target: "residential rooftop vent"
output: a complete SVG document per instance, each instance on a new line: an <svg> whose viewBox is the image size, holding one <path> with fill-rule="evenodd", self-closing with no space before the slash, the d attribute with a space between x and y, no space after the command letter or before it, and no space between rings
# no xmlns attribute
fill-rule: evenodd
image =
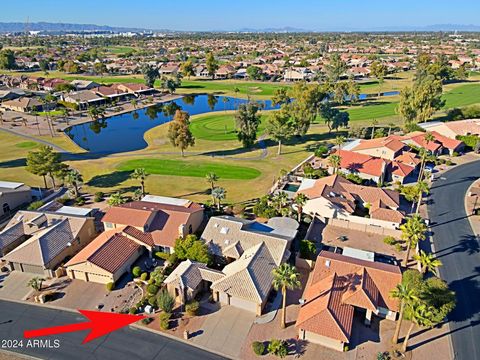
<svg viewBox="0 0 480 360"><path fill-rule="evenodd" d="M328 267L330 267L330 260L326 260L325 262L325 266Z"/></svg>
<svg viewBox="0 0 480 360"><path fill-rule="evenodd" d="M222 227L220 231L221 234L228 234L229 230L229 228L227 227Z"/></svg>

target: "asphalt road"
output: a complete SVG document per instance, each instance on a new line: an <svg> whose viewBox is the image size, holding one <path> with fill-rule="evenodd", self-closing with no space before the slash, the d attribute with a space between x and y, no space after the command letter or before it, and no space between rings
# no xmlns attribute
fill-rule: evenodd
<svg viewBox="0 0 480 360"><path fill-rule="evenodd" d="M464 200L469 186L480 177L480 161L457 167L449 171L433 184L428 202L428 209L436 256L444 263L440 270L440 275L457 294L457 304L455 309L449 316L451 335L454 349L455 359L480 360L480 244L472 229L465 210Z"/></svg>
<svg viewBox="0 0 480 360"><path fill-rule="evenodd" d="M220 360L222 357L172 339L146 331L124 328L101 338L96 339L84 345L80 344L88 332L85 331L46 337L38 339L50 340L50 346L54 347L54 340L59 339L59 347L51 348L27 347L27 340L23 338L23 331L85 321L84 317L79 314L35 306L4 301L0 301L0 350L4 349L43 359L99 359L106 360L110 359L121 360L143 359L148 360L155 359L190 360ZM23 347L12 348L12 343L6 340L23 340Z"/></svg>

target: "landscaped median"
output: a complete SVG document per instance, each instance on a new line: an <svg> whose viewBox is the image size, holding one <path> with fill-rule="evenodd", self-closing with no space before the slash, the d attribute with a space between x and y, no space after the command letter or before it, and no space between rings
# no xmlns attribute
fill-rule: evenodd
<svg viewBox="0 0 480 360"><path fill-rule="evenodd" d="M147 173L157 175L183 176L190 177L199 177L204 178L207 174L212 172L221 178L226 179L249 180L259 177L262 173L258 170L253 168L205 161L154 159L134 159L120 163L116 168L121 171L132 171L137 168L144 168Z"/></svg>

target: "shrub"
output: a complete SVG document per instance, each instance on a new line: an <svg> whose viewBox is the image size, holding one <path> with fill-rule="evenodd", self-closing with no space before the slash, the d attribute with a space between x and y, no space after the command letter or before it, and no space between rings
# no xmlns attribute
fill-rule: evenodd
<svg viewBox="0 0 480 360"><path fill-rule="evenodd" d="M142 324L146 325L150 324L153 320L153 318L147 317L149 318L145 318L141 320Z"/></svg>
<svg viewBox="0 0 480 360"><path fill-rule="evenodd" d="M349 347L350 346L346 345L344 347L344 352L348 352L349 351Z"/></svg>
<svg viewBox="0 0 480 360"><path fill-rule="evenodd" d="M164 330L168 330L170 326L170 322L169 321L171 317L171 313L164 312L159 315L160 328Z"/></svg>
<svg viewBox="0 0 480 360"><path fill-rule="evenodd" d="M315 156L320 157L322 157L328 154L329 150L327 146L323 145L320 145L315 151Z"/></svg>
<svg viewBox="0 0 480 360"><path fill-rule="evenodd" d="M155 252L155 257L160 258L158 259L168 260L168 259L170 255L171 254L168 254L164 252L158 251L159 252Z"/></svg>
<svg viewBox="0 0 480 360"><path fill-rule="evenodd" d="M402 252L404 250L402 244L398 243L396 243L395 246L396 251L398 252Z"/></svg>
<svg viewBox="0 0 480 360"><path fill-rule="evenodd" d="M288 351L287 345L284 341L277 339L272 339L269 344L268 347L268 351L271 355L272 354L281 358L283 358L287 355Z"/></svg>
<svg viewBox="0 0 480 360"><path fill-rule="evenodd" d="M197 313L199 309L199 305L198 301L194 300L186 304L185 309L188 315L195 316Z"/></svg>
<svg viewBox="0 0 480 360"><path fill-rule="evenodd" d="M175 299L169 294L167 290L163 289L158 295L157 300L157 304L160 309L167 313L171 313L173 309L175 303Z"/></svg>
<svg viewBox="0 0 480 360"><path fill-rule="evenodd" d="M314 257L316 253L316 247L314 243L312 241L308 240L301 240L300 243L299 249L301 258L310 260L314 259Z"/></svg>
<svg viewBox="0 0 480 360"><path fill-rule="evenodd" d="M148 299L148 304L151 305L151 306L156 308L157 306L157 301L155 296L150 296Z"/></svg>
<svg viewBox="0 0 480 360"><path fill-rule="evenodd" d="M454 165L452 164L454 163L450 160L447 160L445 163L445 165L450 166Z"/></svg>
<svg viewBox="0 0 480 360"><path fill-rule="evenodd" d="M107 291L111 291L113 290L115 286L114 282L110 282L106 284Z"/></svg>
<svg viewBox="0 0 480 360"><path fill-rule="evenodd" d="M104 193L102 192L96 192L94 195L94 200L95 202L99 202L103 201L104 197Z"/></svg>
<svg viewBox="0 0 480 360"><path fill-rule="evenodd" d="M265 351L265 347L263 343L264 342L255 341L253 342L252 343L252 348L255 354L259 356L263 355Z"/></svg>
<svg viewBox="0 0 480 360"><path fill-rule="evenodd" d="M134 266L136 267L133 267L132 271L132 275L135 277L139 277L140 276L142 271L140 267L138 266Z"/></svg>
<svg viewBox="0 0 480 360"><path fill-rule="evenodd" d="M396 239L392 236L388 236L384 238L383 241L385 244L393 246L396 244Z"/></svg>
<svg viewBox="0 0 480 360"><path fill-rule="evenodd" d="M67 203L70 199L67 197L61 197L63 198L56 199L56 203L57 202L63 205Z"/></svg>
<svg viewBox="0 0 480 360"><path fill-rule="evenodd" d="M363 184L363 180L358 174L354 174L352 173L347 175L346 174L346 179L347 179L359 185Z"/></svg>
<svg viewBox="0 0 480 360"><path fill-rule="evenodd" d="M457 152L453 152L452 155L454 157L458 157L459 155L459 153Z"/></svg>
<svg viewBox="0 0 480 360"><path fill-rule="evenodd" d="M74 202L76 203L74 204L81 206L85 204L85 200L82 196L78 196L80 197L75 198Z"/></svg>
<svg viewBox="0 0 480 360"><path fill-rule="evenodd" d="M152 295L156 295L158 293L159 287L153 284L151 284L147 286L147 292Z"/></svg>
<svg viewBox="0 0 480 360"><path fill-rule="evenodd" d="M30 204L27 209L30 210L36 210L45 204L41 201L35 201L31 203Z"/></svg>
<svg viewBox="0 0 480 360"><path fill-rule="evenodd" d="M148 273L147 272L143 272L140 276L140 279L144 281L147 280L148 276Z"/></svg>
<svg viewBox="0 0 480 360"><path fill-rule="evenodd" d="M132 315L136 313L138 309L135 307L133 307L129 309L129 314L133 314Z"/></svg>

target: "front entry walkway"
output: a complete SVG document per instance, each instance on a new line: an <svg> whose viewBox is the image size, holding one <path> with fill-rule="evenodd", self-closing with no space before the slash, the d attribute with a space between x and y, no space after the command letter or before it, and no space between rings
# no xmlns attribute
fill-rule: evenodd
<svg viewBox="0 0 480 360"><path fill-rule="evenodd" d="M220 353L232 358L239 358L242 346L255 319L255 314L232 306L224 306L216 312L207 315L202 327L199 331L197 335L190 340L199 345Z"/></svg>

